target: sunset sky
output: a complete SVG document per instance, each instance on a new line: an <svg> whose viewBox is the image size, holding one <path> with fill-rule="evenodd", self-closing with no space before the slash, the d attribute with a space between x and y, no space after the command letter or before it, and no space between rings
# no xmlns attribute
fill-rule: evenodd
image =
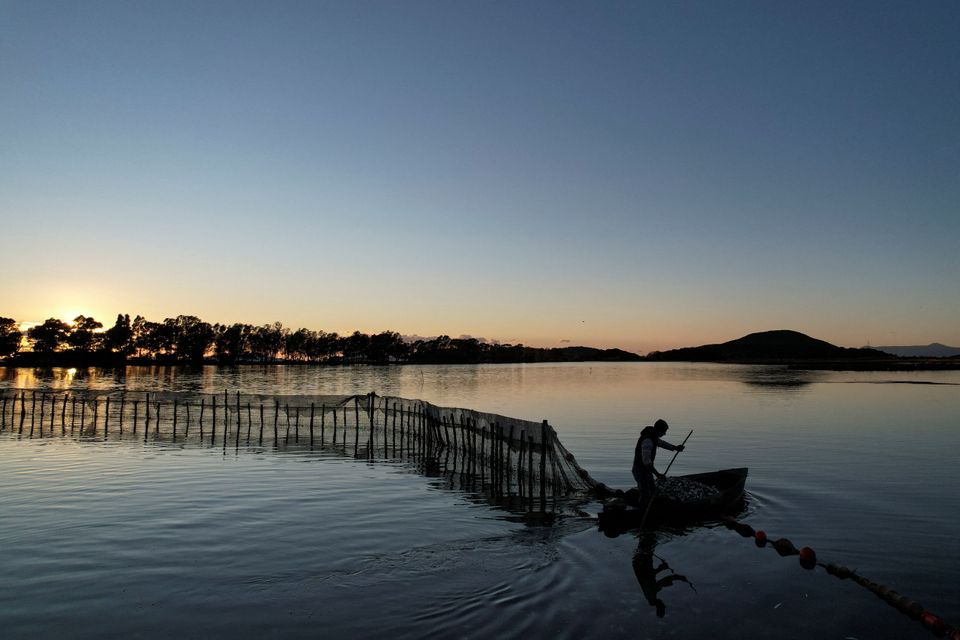
<svg viewBox="0 0 960 640"><path fill-rule="evenodd" d="M617 346L640 352L729 340L754 331L791 328L843 346L960 343L960 7L958 2L382 2L44 2L0 0L0 207L4 269L0 285L0 315L26 322L85 313L110 325L117 313L141 314L152 320L188 313L212 322L281 322L293 328L481 337L540 346Z"/></svg>

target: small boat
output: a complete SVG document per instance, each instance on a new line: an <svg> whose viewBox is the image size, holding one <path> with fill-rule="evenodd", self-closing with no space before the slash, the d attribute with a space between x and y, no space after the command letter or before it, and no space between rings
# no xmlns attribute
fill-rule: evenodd
<svg viewBox="0 0 960 640"><path fill-rule="evenodd" d="M678 479L694 481L717 489L718 493L702 499L684 502L675 500L662 496L655 496L653 505L647 518L647 523L687 523L716 518L735 512L743 505L744 486L748 473L748 468L735 468L706 473L677 476ZM634 488L620 496L607 500L604 504L604 509L599 515L599 527L605 531L620 531L639 527L645 513L639 504L639 492Z"/></svg>

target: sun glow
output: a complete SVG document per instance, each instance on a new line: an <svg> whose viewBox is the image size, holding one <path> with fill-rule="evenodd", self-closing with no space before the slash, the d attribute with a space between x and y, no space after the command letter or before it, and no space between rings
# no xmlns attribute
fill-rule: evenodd
<svg viewBox="0 0 960 640"><path fill-rule="evenodd" d="M69 311L69 312L57 314L59 318L71 326L71 327L75 325L75 318L85 314L79 311Z"/></svg>

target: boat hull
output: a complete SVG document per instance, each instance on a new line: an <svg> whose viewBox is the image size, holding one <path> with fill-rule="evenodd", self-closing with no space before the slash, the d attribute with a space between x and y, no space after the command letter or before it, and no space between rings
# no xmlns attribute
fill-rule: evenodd
<svg viewBox="0 0 960 640"><path fill-rule="evenodd" d="M748 473L748 468L737 468L677 477L681 479L692 480L718 489L719 493L704 499L688 502L680 502L656 496L645 524L660 523L689 523L718 518L724 515L728 515L742 508L745 484ZM620 500L608 501L599 515L601 529L614 530L624 530L640 527L644 514L644 509L640 508L638 492L634 489L625 493Z"/></svg>

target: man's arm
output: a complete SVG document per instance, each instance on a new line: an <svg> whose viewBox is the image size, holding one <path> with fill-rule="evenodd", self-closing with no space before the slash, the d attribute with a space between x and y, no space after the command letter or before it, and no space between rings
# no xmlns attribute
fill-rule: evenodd
<svg viewBox="0 0 960 640"><path fill-rule="evenodd" d="M684 445L674 445L665 441L661 439L658 439L657 444L660 447L672 451L684 451Z"/></svg>

